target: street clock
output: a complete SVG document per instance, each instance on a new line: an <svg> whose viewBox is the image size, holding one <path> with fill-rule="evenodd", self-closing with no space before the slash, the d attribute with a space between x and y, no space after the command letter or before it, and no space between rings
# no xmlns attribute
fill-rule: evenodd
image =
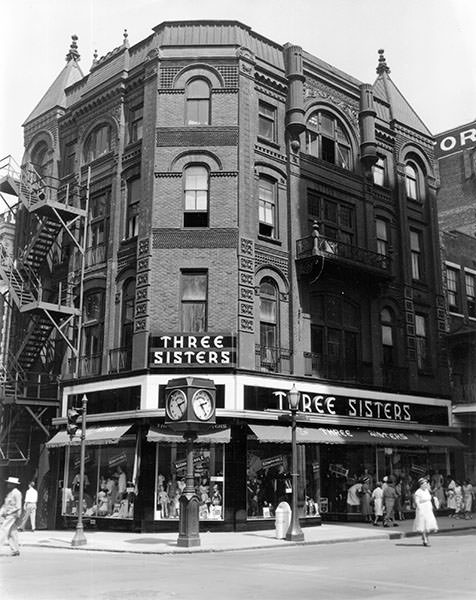
<svg viewBox="0 0 476 600"><path fill-rule="evenodd" d="M180 431L201 431L216 423L216 389L213 381L208 379L188 377L171 380L167 383L165 395L165 423L173 429Z"/></svg>

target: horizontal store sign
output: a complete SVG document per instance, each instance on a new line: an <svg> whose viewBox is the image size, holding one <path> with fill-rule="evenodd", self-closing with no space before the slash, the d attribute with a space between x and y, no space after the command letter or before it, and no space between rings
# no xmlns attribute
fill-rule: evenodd
<svg viewBox="0 0 476 600"><path fill-rule="evenodd" d="M449 426L449 410L447 405L435 405L430 402L426 403L414 403L397 400L366 398L357 398L350 395L317 394L302 391L300 398L299 411L305 413L313 415L338 416L379 421L389 421ZM244 386L244 410L284 410L288 409L287 390L274 390L267 388Z"/></svg>
<svg viewBox="0 0 476 600"><path fill-rule="evenodd" d="M476 122L471 124L463 126L457 129L442 134L436 137L435 146L435 152L437 156L442 156L448 153L460 151L467 148L473 148L476 144Z"/></svg>
<svg viewBox="0 0 476 600"><path fill-rule="evenodd" d="M183 367L196 366L217 367L228 367L236 363L236 337L230 334L177 334L172 333L151 337L149 351L149 367L156 367L166 366Z"/></svg>

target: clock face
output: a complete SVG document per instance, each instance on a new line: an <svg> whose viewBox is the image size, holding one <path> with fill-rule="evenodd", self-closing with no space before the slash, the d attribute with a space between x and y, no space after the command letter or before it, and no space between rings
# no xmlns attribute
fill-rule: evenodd
<svg viewBox="0 0 476 600"><path fill-rule="evenodd" d="M170 419L176 421L182 418L185 413L187 406L187 398L185 394L182 390L177 389L170 392L167 398L166 407L167 413Z"/></svg>
<svg viewBox="0 0 476 600"><path fill-rule="evenodd" d="M203 389L196 391L192 399L192 407L197 418L204 421L208 420L212 414L214 409L214 403L211 394L207 391Z"/></svg>

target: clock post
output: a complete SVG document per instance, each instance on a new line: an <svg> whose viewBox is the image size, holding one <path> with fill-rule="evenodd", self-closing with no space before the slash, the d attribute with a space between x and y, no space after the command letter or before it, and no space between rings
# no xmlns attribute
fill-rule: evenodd
<svg viewBox="0 0 476 600"><path fill-rule="evenodd" d="M194 480L194 443L198 432L208 430L216 421L216 390L213 381L207 379L187 377L169 381L166 388L165 417L165 423L174 430L182 432L186 443L187 468L186 473L186 484L179 501L179 533L177 541L178 546L191 547L200 545L199 528L199 498L195 491Z"/></svg>

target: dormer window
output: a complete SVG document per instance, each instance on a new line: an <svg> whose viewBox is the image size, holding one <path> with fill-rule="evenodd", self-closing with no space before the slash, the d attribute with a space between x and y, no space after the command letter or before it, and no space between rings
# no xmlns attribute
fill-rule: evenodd
<svg viewBox="0 0 476 600"><path fill-rule="evenodd" d="M350 139L342 123L330 113L323 111L316 111L310 117L307 123L306 140L306 152L311 155L346 169L352 169L352 156Z"/></svg>

